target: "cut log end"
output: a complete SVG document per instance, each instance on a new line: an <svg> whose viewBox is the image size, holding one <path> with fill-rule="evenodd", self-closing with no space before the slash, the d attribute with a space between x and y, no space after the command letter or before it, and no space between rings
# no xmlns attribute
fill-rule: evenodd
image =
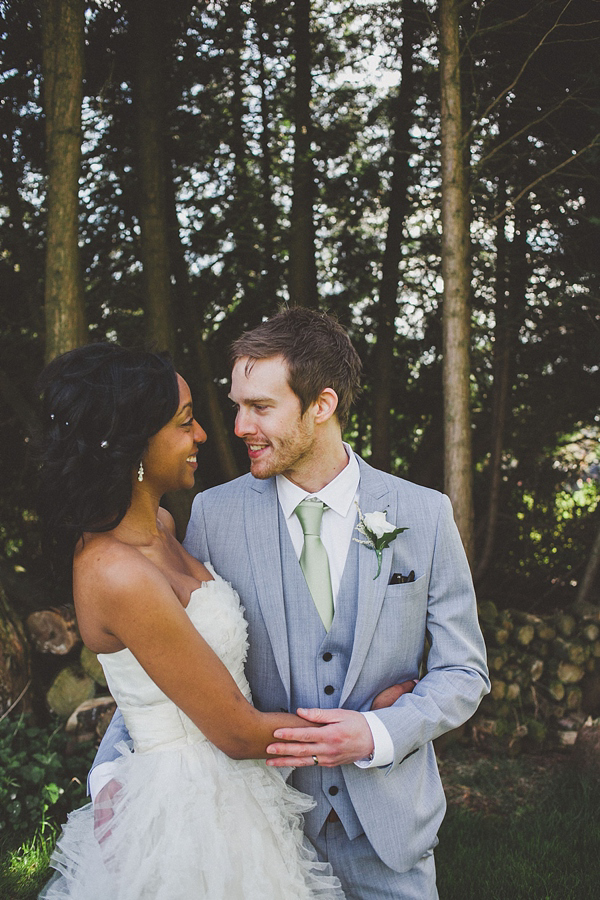
<svg viewBox="0 0 600 900"><path fill-rule="evenodd" d="M96 686L94 680L81 669L75 666L68 666L59 672L47 693L46 698L49 708L60 717L65 719L69 717L78 706L83 702L90 699L94 696Z"/></svg>
<svg viewBox="0 0 600 900"><path fill-rule="evenodd" d="M81 640L76 621L74 608L70 606L62 606L60 607L37 611L31 614L26 621L28 632L33 645L38 652L59 655L67 655Z"/></svg>
<svg viewBox="0 0 600 900"><path fill-rule="evenodd" d="M76 735L82 740L97 738L102 738L116 709L116 703L112 696L106 696L87 700L81 703L68 718L66 725L66 732L71 735Z"/></svg>

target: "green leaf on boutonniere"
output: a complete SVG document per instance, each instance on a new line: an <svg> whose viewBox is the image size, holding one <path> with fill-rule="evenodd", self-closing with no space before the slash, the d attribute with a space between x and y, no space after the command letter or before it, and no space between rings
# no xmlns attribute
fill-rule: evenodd
<svg viewBox="0 0 600 900"><path fill-rule="evenodd" d="M382 553L397 536L409 528L407 527L397 527L388 522L385 511L377 511L363 515L357 503L359 522L355 529L366 537L366 541L355 538L353 540L374 550L378 561L378 569L373 581L380 575L382 563Z"/></svg>

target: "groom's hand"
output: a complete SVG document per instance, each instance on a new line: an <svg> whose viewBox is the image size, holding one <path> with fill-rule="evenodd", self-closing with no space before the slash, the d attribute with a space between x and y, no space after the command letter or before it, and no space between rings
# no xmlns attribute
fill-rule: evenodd
<svg viewBox="0 0 600 900"><path fill-rule="evenodd" d="M113 805L115 796L121 789L122 785L114 779L111 779L98 793L94 801L93 807L94 811L94 832L97 839L101 844L111 833L109 824L114 815Z"/></svg>
<svg viewBox="0 0 600 900"><path fill-rule="evenodd" d="M278 758L267 760L267 765L278 767L292 766L297 767L315 765L314 756L318 761L318 765L328 767L352 763L369 756L374 750L373 738L368 723L362 714L354 710L336 709L297 709L297 715L315 724L318 727L309 727L279 728L274 733L274 738L287 743L272 743L267 748L267 752Z"/></svg>

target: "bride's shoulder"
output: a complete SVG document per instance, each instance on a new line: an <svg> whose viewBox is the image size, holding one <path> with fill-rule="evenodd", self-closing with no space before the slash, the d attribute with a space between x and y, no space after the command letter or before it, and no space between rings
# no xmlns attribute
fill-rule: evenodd
<svg viewBox="0 0 600 900"><path fill-rule="evenodd" d="M155 569L135 547L124 544L109 534L89 536L76 552L73 563L73 594L80 632L85 643L96 652L112 652L128 645L126 641L119 636L123 618L139 615L145 599L151 596L151 586L155 589L161 578L156 575Z"/></svg>
<svg viewBox="0 0 600 900"><path fill-rule="evenodd" d="M136 547L118 540L110 533L90 535L76 551L73 563L73 585L75 597L85 598L92 594L96 603L103 598L107 600L116 595L121 597L132 590L138 591L141 583L157 578L156 566L149 562Z"/></svg>

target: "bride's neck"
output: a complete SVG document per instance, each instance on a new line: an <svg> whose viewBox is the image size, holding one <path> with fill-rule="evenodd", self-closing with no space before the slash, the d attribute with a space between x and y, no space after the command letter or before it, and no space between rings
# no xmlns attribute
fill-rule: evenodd
<svg viewBox="0 0 600 900"><path fill-rule="evenodd" d="M118 534L118 537L128 543L138 544L148 544L154 541L162 532L158 518L158 514L160 499L146 490L134 489L131 503L124 517L115 530Z"/></svg>

